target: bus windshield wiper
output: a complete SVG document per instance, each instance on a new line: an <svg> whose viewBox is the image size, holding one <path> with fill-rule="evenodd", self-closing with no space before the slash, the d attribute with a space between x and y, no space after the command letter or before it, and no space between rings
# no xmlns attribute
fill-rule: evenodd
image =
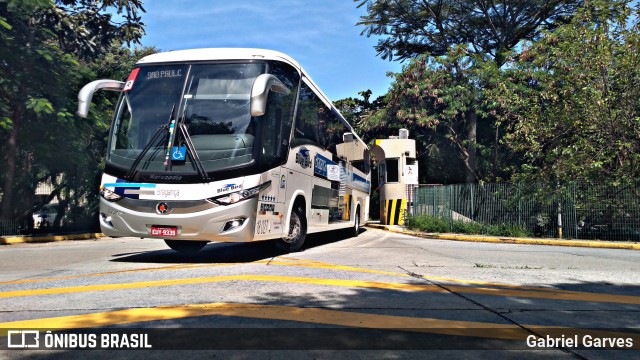
<svg viewBox="0 0 640 360"><path fill-rule="evenodd" d="M159 127L154 135L136 158L133 163L127 174L123 177L127 180L132 180L137 172L137 168L139 164L146 154L154 144L158 142L159 138L165 133L168 128L166 124Z"/></svg>
<svg viewBox="0 0 640 360"><path fill-rule="evenodd" d="M189 154L200 177L205 181L209 181L209 177L203 166L201 161L196 151L190 135L182 118L177 122L177 127L174 117L175 103L171 111L168 124L161 125L139 154L135 159L130 169L124 177L127 180L132 180L135 176L140 163L153 145L157 144L163 135L167 138L167 155L175 143L176 133L179 132L187 148ZM166 156L164 164L170 171L172 163L170 154ZM167 134L167 129L170 132Z"/></svg>
<svg viewBox="0 0 640 360"><path fill-rule="evenodd" d="M189 154L196 169L196 170L203 181L209 181L209 177L197 153L191 137L185 124L184 120L186 109L186 107L177 123L176 133L179 131L185 144L187 148L187 153ZM169 156L165 165L168 165L171 169L171 157Z"/></svg>
<svg viewBox="0 0 640 360"><path fill-rule="evenodd" d="M153 136L145 146L139 155L137 156L128 172L124 177L126 180L130 180L134 177L137 172L137 168L139 164L146 154L150 149L159 139L166 130L169 129L169 125L161 125ZM175 108L175 103L172 107L169 118L169 123L173 122L172 121Z"/></svg>

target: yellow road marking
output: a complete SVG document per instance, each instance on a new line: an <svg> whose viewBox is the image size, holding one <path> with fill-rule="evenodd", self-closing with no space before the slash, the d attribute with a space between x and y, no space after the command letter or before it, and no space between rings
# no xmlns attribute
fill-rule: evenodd
<svg viewBox="0 0 640 360"><path fill-rule="evenodd" d="M99 327L194 317L217 315L276 320L284 320L318 324L333 325L366 328L389 329L410 329L416 331L421 330L453 335L488 337L493 337L498 334L487 335L487 329L500 330L501 338L512 339L521 339L530 334L516 325L434 319L358 313L334 310L267 305L216 303L176 306L166 306L151 308L140 308L98 313L29 320L0 323L0 329L52 329L56 330Z"/></svg>
<svg viewBox="0 0 640 360"><path fill-rule="evenodd" d="M295 263L274 261L270 261L269 265L289 266L322 269L346 271L365 273L370 273L375 274L396 276L401 277L410 277L408 274L388 271L369 269L359 268L348 266L338 265L318 262L312 261Z"/></svg>
<svg viewBox="0 0 640 360"><path fill-rule="evenodd" d="M280 320L319 324L360 328L383 329L451 335L511 340L523 340L532 333L528 329L542 336L549 334L555 336L591 335L592 337L633 338L634 348L640 348L640 335L633 333L602 331L587 329L577 329L566 327L550 327L531 325L502 324L387 315L372 314L313 308L305 308L271 305L220 303L175 306L166 306L151 308L139 308L88 314L28 320L0 323L0 336L6 336L9 329L32 329L63 330L98 327L207 316L229 316L273 320Z"/></svg>
<svg viewBox="0 0 640 360"><path fill-rule="evenodd" d="M156 267L151 267L134 269L120 270L105 272L85 274L62 276L46 278L15 280L12 281L0 282L0 285L10 285L28 283L33 283L53 281L65 280L89 277L98 277L102 276L123 274L130 273L150 271L155 271L174 270L207 267L227 266L236 264L234 263L225 263L223 264L210 264L204 265L184 264Z"/></svg>
<svg viewBox="0 0 640 360"><path fill-rule="evenodd" d="M267 305L216 303L178 306L166 306L151 308L140 308L98 313L29 320L0 323L0 329L49 329L54 330L98 327L195 317L218 315L275 320L284 320L318 324L381 329L406 329L455 335L487 337L493 337L497 335L507 339L517 339L524 338L528 333L519 327L511 324L499 324L458 321L358 313L334 310ZM496 330L500 332L488 335L487 329Z"/></svg>
<svg viewBox="0 0 640 360"><path fill-rule="evenodd" d="M565 300L591 302L629 304L640 305L640 297L636 296L594 293L563 291L538 291L502 289L452 286L446 286L446 289L456 292L483 295L492 295L506 297L510 296L514 297L531 298L555 300Z"/></svg>
<svg viewBox="0 0 640 360"><path fill-rule="evenodd" d="M206 264L179 264L167 266L141 268L94 273L74 275L62 276L45 278L31 279L16 280L0 282L0 285L10 285L28 283L34 283L75 279L89 277L96 277L129 273L153 271L180 270L185 269L194 269L212 267L228 266L254 263L255 264L268 264L273 263L273 265L290 265L290 263L283 261L261 260L251 262L224 263ZM297 259L283 257L282 260L301 261Z"/></svg>
<svg viewBox="0 0 640 360"><path fill-rule="evenodd" d="M27 283L34 283L65 280L75 279L89 277L96 277L129 273L152 271L159 271L191 269L225 266L229 266L243 264L262 264L280 266L288 266L345 271L386 275L401 277L412 277L405 273L361 268L349 266L326 263L316 261L285 257L278 257L270 260L260 260L248 263L199 264L182 264L159 267L152 267L104 272L97 273L63 276L46 278L32 279L16 280L4 282L0 282L0 285L11 285ZM549 288L534 287L511 284L466 280L423 275L422 278L429 280L470 285L477 285L509 288L523 290L538 291L558 293L564 292L571 293L575 292Z"/></svg>
<svg viewBox="0 0 640 360"><path fill-rule="evenodd" d="M252 281L265 281L294 282L323 285L338 286L371 287L374 282L364 286L365 281L356 281L352 284L343 280L331 280L335 283L328 283L328 280L271 276L261 277L267 280L259 280L260 275L238 275L231 276L199 278L116 284L34 290L0 292L0 298L58 294L82 292L116 290L138 288L196 284L237 280ZM429 276L421 276L425 279L439 281L506 288L515 290L464 287L445 285L451 291L484 295L507 296L561 300L602 302L632 304L640 304L640 297L578 292L547 288L533 287L488 282L464 280ZM272 260L261 260L253 262L279 266L289 266L369 273L402 277L410 277L404 273L367 269L285 257L280 257ZM236 265L246 263L226 263L224 264L189 265L182 264L163 267L155 267L79 275L75 275L38 279L30 279L5 282L0 285L4 285L62 280L86 277L101 276L144 271L160 271ZM412 290L401 284L387 286L377 285L372 287L395 290L412 291L427 291L446 292L427 285L421 290ZM540 292L548 294L536 294Z"/></svg>
<svg viewBox="0 0 640 360"><path fill-rule="evenodd" d="M571 291L548 288L533 287L499 283L467 280L430 276L421 276L425 279L444 282L505 288L514 290L463 287L446 285L446 288L452 291L485 295L506 296L563 300L602 302L632 304L640 304L640 298L632 296L589 293ZM257 281L260 275L239 275L235 276L153 281L147 282L115 284L35 290L0 292L0 298L97 291L193 284L238 280ZM280 266L290 266L387 275L402 277L411 277L405 273L360 268L287 257L283 256L269 260L259 260L252 263ZM94 277L148 271L159 271L189 269L224 266L228 266L247 263L226 263L222 264L181 264L162 267L153 267L106 272L90 274L76 275L37 279L29 279L4 282L0 282L0 285L8 285L73 279L87 277ZM333 280L340 283L328 284L328 280L310 279L305 281L299 280L304 278L294 278L271 276L267 276L268 280L263 281L294 282L299 282L322 285L343 286L353 286L343 280ZM396 284L386 288L395 290L414 291L405 287L401 290ZM444 290L430 289L428 284L426 289L415 291L432 291L445 292ZM356 287L372 287L370 286L352 285ZM551 294L536 294L536 292L549 293ZM359 281L361 285L367 282ZM385 288L379 285L375 288Z"/></svg>
<svg viewBox="0 0 640 360"><path fill-rule="evenodd" d="M272 261L268 264L273 265L314 268L366 273L388 275L400 277L413 277L406 273L378 270L360 268L356 267L311 261L296 263L284 263L276 261ZM534 287L511 284L457 279L424 275L419 275L424 279L429 280L454 283L470 285L479 285L497 287L513 288L515 289L536 291L555 292L571 292L568 291L550 288Z"/></svg>
<svg viewBox="0 0 640 360"><path fill-rule="evenodd" d="M27 283L34 283L75 279L89 277L97 277L139 272L177 270L237 265L246 263L225 263L223 264L208 264L204 265L196 264L182 264L160 267L152 267L105 272L44 278L34 279L28 279L0 282L0 285L11 285ZM255 264L265 264L279 266L288 266L345 271L386 275L401 277L411 277L409 274L403 273L379 270L369 269L311 261L306 261L290 258L278 258L284 260L299 261L297 262L270 260L261 260L253 262ZM564 292L575 293L570 291L549 288L533 287L509 284L466 280L431 276L422 276L425 280L430 280L473 285L479 285L511 288L525 290L552 292L557 293Z"/></svg>
<svg viewBox="0 0 640 360"><path fill-rule="evenodd" d="M433 285L416 285L396 283L368 282L370 281L311 278L265 275L231 275L225 276L194 278L162 280L140 282L92 285L72 287L37 289L10 291L4 292L0 292L0 298L26 297L31 296L89 292L96 291L106 291L167 286L188 285L223 282L230 281L244 281L298 283L334 286L364 288L371 288L406 291L418 291L445 292L445 290Z"/></svg>
<svg viewBox="0 0 640 360"><path fill-rule="evenodd" d="M398 283L391 283L355 280L330 279L265 275L229 275L224 276L162 280L139 282L91 285L83 286L24 290L0 292L0 298L28 297L42 295L51 295L100 291L108 291L143 288L214 283L233 281L270 282L292 283L359 288L369 288L398 291L447 293L448 291L436 285L421 285ZM561 291L535 291L511 289L482 288L458 286L446 286L449 291L482 295L507 296L544 299L630 304L640 304L640 297L635 296L589 293Z"/></svg>

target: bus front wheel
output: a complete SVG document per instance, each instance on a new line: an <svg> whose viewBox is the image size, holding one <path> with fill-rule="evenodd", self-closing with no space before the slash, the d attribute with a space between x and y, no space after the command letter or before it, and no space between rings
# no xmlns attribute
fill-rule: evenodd
<svg viewBox="0 0 640 360"><path fill-rule="evenodd" d="M207 241L197 241L177 240L173 240L165 239L165 243L172 249L179 252L188 253L194 253L198 251L204 247L207 243Z"/></svg>
<svg viewBox="0 0 640 360"><path fill-rule="evenodd" d="M288 235L280 239L275 240L275 246L280 251L287 252L294 252L299 251L302 247L306 238L307 226L304 211L299 205L292 210Z"/></svg>

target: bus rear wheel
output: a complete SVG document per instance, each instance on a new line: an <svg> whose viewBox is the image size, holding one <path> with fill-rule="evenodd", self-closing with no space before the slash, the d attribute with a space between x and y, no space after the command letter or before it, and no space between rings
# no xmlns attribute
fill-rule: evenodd
<svg viewBox="0 0 640 360"><path fill-rule="evenodd" d="M307 226L304 211L300 206L294 208L291 214L288 236L275 240L274 244L279 251L286 252L298 252L302 247L306 238Z"/></svg>
<svg viewBox="0 0 640 360"><path fill-rule="evenodd" d="M354 219L354 225L352 229L351 228L351 233L353 237L357 237L359 235L360 229L360 210L361 209L357 208Z"/></svg>
<svg viewBox="0 0 640 360"><path fill-rule="evenodd" d="M198 251L204 247L208 242L206 241L196 241L178 240L174 240L164 239L165 243L173 250L184 253L194 253Z"/></svg>

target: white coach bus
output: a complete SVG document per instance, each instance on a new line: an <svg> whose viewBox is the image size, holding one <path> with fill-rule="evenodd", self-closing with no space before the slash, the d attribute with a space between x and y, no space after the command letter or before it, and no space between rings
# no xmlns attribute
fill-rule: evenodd
<svg viewBox="0 0 640 360"><path fill-rule="evenodd" d="M241 242L272 240L281 251L296 251L301 248L307 234L338 229L350 229L357 236L360 225L368 216L370 183L369 149L296 61L279 52L256 49L197 49L153 54L143 58L136 65L126 81L98 80L87 84L79 93L78 115L86 118L94 92L102 88L121 92L110 130L105 169L100 186L100 224L103 233L109 236L127 236L161 238L174 250L188 252L198 251L208 242Z"/></svg>

